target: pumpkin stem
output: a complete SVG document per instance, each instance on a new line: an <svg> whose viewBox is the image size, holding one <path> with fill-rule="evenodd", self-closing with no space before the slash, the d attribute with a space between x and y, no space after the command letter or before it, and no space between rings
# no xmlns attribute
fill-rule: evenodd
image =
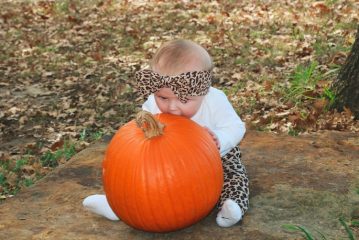
<svg viewBox="0 0 359 240"><path fill-rule="evenodd" d="M165 125L158 121L150 112L144 111L139 111L141 112L137 113L135 121L138 127L141 128L144 133L146 138L149 139L153 137L159 136L163 134L163 130L165 126Z"/></svg>

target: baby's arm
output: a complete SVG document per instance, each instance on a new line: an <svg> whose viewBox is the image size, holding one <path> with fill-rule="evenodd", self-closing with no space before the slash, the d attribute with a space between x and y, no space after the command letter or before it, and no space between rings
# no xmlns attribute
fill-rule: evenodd
<svg viewBox="0 0 359 240"><path fill-rule="evenodd" d="M220 144L220 149L221 155L223 155L236 146L237 146L242 139L246 131L245 126L243 122L237 114L228 100L224 93L221 93L216 100L217 101L213 101L212 112L213 112L212 116L214 125L211 129L218 139Z"/></svg>
<svg viewBox="0 0 359 240"><path fill-rule="evenodd" d="M221 155L228 152L230 150L239 144L243 137L245 132L245 127L243 122L237 122L233 121L232 123L225 126L221 126L216 128L217 129L213 129L213 132L217 137L219 141Z"/></svg>

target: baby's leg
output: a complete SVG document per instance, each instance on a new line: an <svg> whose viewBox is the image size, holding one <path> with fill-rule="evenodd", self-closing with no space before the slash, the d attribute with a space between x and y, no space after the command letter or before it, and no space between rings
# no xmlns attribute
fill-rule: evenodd
<svg viewBox="0 0 359 240"><path fill-rule="evenodd" d="M105 217L108 219L115 221L119 220L119 219L113 211L108 203L107 199L105 195L89 195L91 196L86 197L83 202L83 206L90 211L94 213Z"/></svg>
<svg viewBox="0 0 359 240"><path fill-rule="evenodd" d="M218 204L219 212L216 219L218 225L222 227L229 227L235 224L242 219L243 214L247 211L249 203L249 191L248 184L249 184L245 168L242 164L240 160L241 154L238 146L234 148L222 158L223 169L224 173L224 183L220 199Z"/></svg>

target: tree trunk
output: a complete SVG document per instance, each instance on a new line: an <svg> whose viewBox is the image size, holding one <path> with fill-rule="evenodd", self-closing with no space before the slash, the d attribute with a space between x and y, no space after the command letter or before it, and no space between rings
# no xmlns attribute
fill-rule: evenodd
<svg viewBox="0 0 359 240"><path fill-rule="evenodd" d="M333 107L341 111L342 111L344 107L349 108L357 120L359 117L359 25L356 36L356 39L349 55L347 58L345 63L339 73L338 78L333 82L331 90L335 93L336 97Z"/></svg>

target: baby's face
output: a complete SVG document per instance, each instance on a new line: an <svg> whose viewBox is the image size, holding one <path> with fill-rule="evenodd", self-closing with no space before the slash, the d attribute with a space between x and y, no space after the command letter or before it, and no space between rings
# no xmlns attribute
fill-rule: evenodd
<svg viewBox="0 0 359 240"><path fill-rule="evenodd" d="M170 88L162 88L154 94L155 100L157 105L161 111L163 113L167 113L182 116L189 118L193 117L199 109L204 98L204 96L190 96L188 97L188 101L186 103L182 103L172 91Z"/></svg>

